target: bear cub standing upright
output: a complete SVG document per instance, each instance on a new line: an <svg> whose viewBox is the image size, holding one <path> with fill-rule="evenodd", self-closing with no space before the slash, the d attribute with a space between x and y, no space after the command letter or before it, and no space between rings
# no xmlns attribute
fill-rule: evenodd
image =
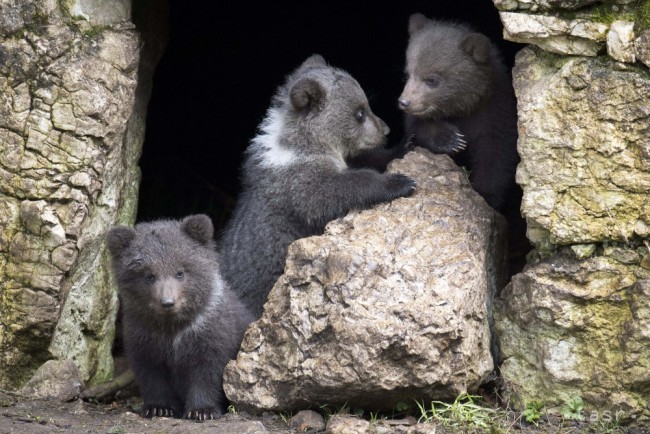
<svg viewBox="0 0 650 434"><path fill-rule="evenodd" d="M516 148L517 136L516 100L509 75L496 48L486 36L475 32L465 25L431 20L420 14L413 14L409 21L409 40L406 56L406 83L398 102L400 107L405 113L405 127L406 137L414 135L414 144L428 149L435 153L443 153L452 156L456 162L469 168L471 185L495 210L503 211L507 201L514 195L514 201L519 193L515 181L515 172L519 159Z"/></svg>
<svg viewBox="0 0 650 434"><path fill-rule="evenodd" d="M124 341L127 359L134 372L144 403L141 414L146 417L169 416L203 420L218 418L225 412L227 402L222 387L222 373L227 362L236 357L246 327L253 319L250 313L226 285L220 275L218 259L213 240L213 226L210 218L204 215L193 215L180 221L164 220L137 224L135 228L116 226L108 232L108 244L119 291L124 329Z"/></svg>
<svg viewBox="0 0 650 434"><path fill-rule="evenodd" d="M389 131L387 125L371 112L366 96L356 80L343 70L328 66L321 56L313 55L292 73L278 90L257 135L250 144L243 167L243 190L220 242L223 275L257 317L261 315L268 293L283 271L289 244L297 239L322 233L327 222L344 215L352 209L363 209L375 204L411 194L415 188L415 181L401 174L383 174L368 168L355 169L348 166L346 159L364 150L383 146Z"/></svg>

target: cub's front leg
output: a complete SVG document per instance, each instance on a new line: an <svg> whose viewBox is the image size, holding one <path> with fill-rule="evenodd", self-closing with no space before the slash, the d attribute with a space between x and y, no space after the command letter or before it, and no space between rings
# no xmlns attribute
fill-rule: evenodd
<svg viewBox="0 0 650 434"><path fill-rule="evenodd" d="M127 355L130 366L134 372L141 396L143 397L144 403L140 412L143 417L149 418L157 416L172 417L180 417L182 413L182 404L169 380L170 376L168 370L164 369L160 362L155 359L156 355L156 351L147 351L146 346L140 346L130 345L127 341Z"/></svg>
<svg viewBox="0 0 650 434"><path fill-rule="evenodd" d="M407 121L407 134L411 134L415 136L415 144L425 148L436 154L444 154L452 156L466 149L467 143L464 135L456 126L449 122L440 120L436 121L430 120L412 119Z"/></svg>

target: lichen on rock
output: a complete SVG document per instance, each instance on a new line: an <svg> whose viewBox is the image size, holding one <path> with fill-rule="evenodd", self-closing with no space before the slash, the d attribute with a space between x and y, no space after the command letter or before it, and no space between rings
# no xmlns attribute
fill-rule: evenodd
<svg viewBox="0 0 650 434"><path fill-rule="evenodd" d="M543 402L549 411L560 412L568 397L580 397L585 401L585 413L609 411L613 415L618 412L621 419L650 417L650 412L647 406L650 383L650 271L640 267L638 261L632 264L609 257L598 256L583 260L573 258L569 255L556 255L515 276L495 304L496 327L502 359L501 372L508 387L507 396L514 406L522 409L532 401Z"/></svg>
<svg viewBox="0 0 650 434"><path fill-rule="evenodd" d="M133 222L139 175L137 164L142 138L135 150L125 143L134 110L141 40L127 18L87 32L90 27L85 21L73 20L63 2L15 0L2 6L0 18L0 200L0 388L16 388L24 384L41 364L50 359L72 360L81 373L81 379L92 384L112 376L111 350L117 303L114 287L110 285L102 234L115 222Z"/></svg>
<svg viewBox="0 0 650 434"><path fill-rule="evenodd" d="M650 74L636 69L618 70L608 59L571 58L555 56L530 47L518 53L514 73L514 86L518 98L519 130L520 134L518 146L522 161L518 168L517 179L524 191L522 211L527 220L529 239L541 250L552 249L554 245L580 244L607 241L626 241L645 234L637 233L650 223L650 156L647 151L650 122L650 108L647 104L647 97L650 93Z"/></svg>
<svg viewBox="0 0 650 434"><path fill-rule="evenodd" d="M516 42L534 44L552 53L593 57L605 53L619 62L633 63L639 60L650 67L646 54L650 47L647 38L640 36L650 28L650 0L626 0L601 2L592 0L492 0L500 12L500 17L504 27L504 38Z"/></svg>
<svg viewBox="0 0 650 434"><path fill-rule="evenodd" d="M528 223L527 235L536 248L525 271L515 276L495 303L495 324L502 361L500 371L506 387L504 395L514 407L523 410L531 402L541 402L549 412L558 414L571 399L581 399L585 404L585 415L602 415L606 412L620 420L649 420L650 414L647 404L650 399L649 353L650 277L647 240L650 235L650 157L648 150L650 131L650 74L644 65L631 65L647 47L636 42L634 19L621 20L619 13L602 20L606 28L609 56L590 57L550 54L548 50L568 54L567 50L550 50L545 46L524 48L517 54L513 82L518 101L520 163L516 179L523 189L522 212ZM560 13L560 19L577 19ZM629 4L638 9L642 1ZM522 24L519 30L525 32L528 24ZM599 47L592 55L603 53Z"/></svg>

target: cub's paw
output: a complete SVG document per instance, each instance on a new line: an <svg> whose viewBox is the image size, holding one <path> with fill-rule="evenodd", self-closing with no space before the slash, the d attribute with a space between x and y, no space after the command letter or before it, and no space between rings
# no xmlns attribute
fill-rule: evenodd
<svg viewBox="0 0 650 434"><path fill-rule="evenodd" d="M157 405L144 405L141 410L141 416L146 418L159 417L178 417L179 412L170 407L161 406Z"/></svg>
<svg viewBox="0 0 650 434"><path fill-rule="evenodd" d="M466 148L467 144L465 137L456 126L445 122L431 124L424 137L418 137L417 142L422 146L437 154L446 154L451 156L460 152Z"/></svg>
<svg viewBox="0 0 650 434"><path fill-rule="evenodd" d="M184 419L190 419L200 421L211 420L218 419L223 416L223 412L219 408L215 407L206 407L208 408L195 409L186 411L184 415Z"/></svg>
<svg viewBox="0 0 650 434"><path fill-rule="evenodd" d="M389 191L393 194L395 198L400 197L406 197L411 195L415 190L417 185L416 181L409 177L405 175L398 173L388 174L388 187Z"/></svg>
<svg viewBox="0 0 650 434"><path fill-rule="evenodd" d="M436 148L437 148L443 153L449 155L453 155L462 151L466 148L467 144L465 137L456 127L451 126L434 139Z"/></svg>

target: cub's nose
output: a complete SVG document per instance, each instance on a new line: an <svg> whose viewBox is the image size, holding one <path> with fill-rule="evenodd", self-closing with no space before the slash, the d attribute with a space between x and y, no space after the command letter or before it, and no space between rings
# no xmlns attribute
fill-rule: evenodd
<svg viewBox="0 0 650 434"><path fill-rule="evenodd" d="M175 303L174 299L170 297L166 297L161 299L161 305L166 308L169 307L173 307Z"/></svg>
<svg viewBox="0 0 650 434"><path fill-rule="evenodd" d="M383 120L379 119L379 126L381 131L384 136L386 136L390 133L390 129L388 126Z"/></svg>
<svg viewBox="0 0 650 434"><path fill-rule="evenodd" d="M403 110L408 108L410 104L410 101L406 99L400 99L398 100L399 108Z"/></svg>

